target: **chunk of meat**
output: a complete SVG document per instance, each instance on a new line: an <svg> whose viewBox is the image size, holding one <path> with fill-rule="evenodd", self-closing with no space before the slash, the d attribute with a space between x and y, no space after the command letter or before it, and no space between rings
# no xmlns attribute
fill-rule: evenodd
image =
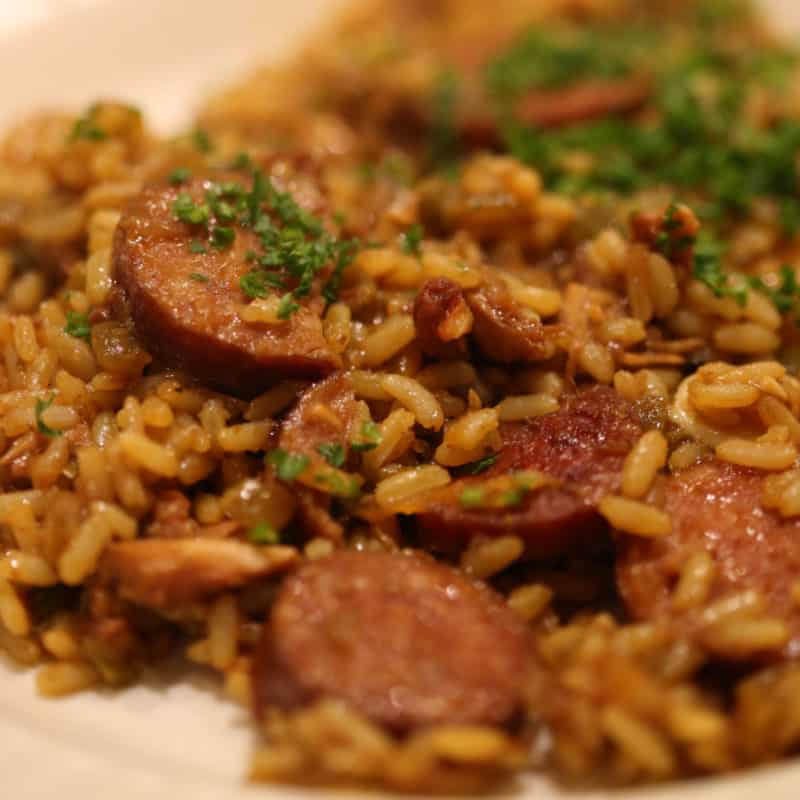
<svg viewBox="0 0 800 800"><path fill-rule="evenodd" d="M351 444L357 433L358 422L361 418L360 407L348 376L343 373L338 373L309 388L283 423L279 438L279 447L289 453L303 455L309 459L310 467L298 480L305 485L296 488L298 496L297 514L302 528L309 538L320 537L339 542L343 540L344 532L342 525L331 515L332 496L325 489L336 488L336 484L347 485L348 478L335 467L327 463L319 448L340 448L344 467ZM328 483L317 483L314 476L327 475Z"/></svg>
<svg viewBox="0 0 800 800"><path fill-rule="evenodd" d="M593 79L554 89L541 89L531 90L522 95L515 104L515 118L525 124L540 128L558 128L636 111L644 106L651 94L650 83L639 76L618 79ZM496 147L502 143L502 119L492 112L491 104L479 94L470 103L465 105L458 117L458 125L465 141L474 146Z"/></svg>
<svg viewBox="0 0 800 800"><path fill-rule="evenodd" d="M221 592L240 588L251 582L288 569L298 561L298 553L294 548L278 546L259 549L235 540L209 539L183 539L179 540L149 539L112 544L107 548L101 561L100 572L108 580L117 585L120 596L137 604L166 611L204 600Z"/></svg>
<svg viewBox="0 0 800 800"><path fill-rule="evenodd" d="M316 289L287 320L267 324L245 321L240 314L247 301L239 280L252 269L246 253L259 250L259 239L252 229L237 226L235 239L229 249L206 248L206 252L191 252L191 243L205 232L174 217L174 205L178 195L185 192L196 202L202 202L211 182L197 179L182 187L152 186L135 197L124 213L115 233L113 256L115 276L124 294L138 336L159 359L185 370L204 383L240 396L253 396L282 377L323 377L340 366L340 358L329 346L323 334L321 318L324 302Z"/></svg>
<svg viewBox="0 0 800 800"><path fill-rule="evenodd" d="M791 637L782 653L788 657L800 657L800 607L792 595L800 574L800 520L783 518L762 506L763 474L715 460L686 469L668 479L665 488L665 509L672 518L672 533L652 540L625 536L621 541L617 565L618 587L627 607L636 620L673 620L688 636L696 636L713 650L715 640L707 635L710 621L704 613L709 605L726 597L752 590L762 595L767 605L762 613L787 621ZM709 553L715 566L715 575L707 597L697 608L674 608L673 592L683 568L693 555L703 551ZM749 659L751 654L743 652L742 657Z"/></svg>
<svg viewBox="0 0 800 800"><path fill-rule="evenodd" d="M598 386L565 398L559 411L527 421L501 425L500 432L502 443L494 463L478 477L459 480L429 497L427 506L417 518L427 545L446 552L461 548L474 535L494 536L517 535L525 541L528 557L545 558L564 553L575 547L601 547L607 545L606 526L597 511L597 503L605 494L619 491L624 458L644 431L638 410L610 388ZM555 479L557 485L547 485L522 495L510 495L516 502L505 507L466 507L461 503L465 489L479 489L495 478L525 471L537 471Z"/></svg>
<svg viewBox="0 0 800 800"><path fill-rule="evenodd" d="M635 211L630 218L631 233L634 240L642 243L652 250L657 250L674 263L687 268L691 266L694 258L694 244L701 225L693 211L687 206L678 203L656 212Z"/></svg>
<svg viewBox="0 0 800 800"><path fill-rule="evenodd" d="M263 632L253 671L256 710L260 715L268 707L291 709L324 697L341 699L376 722L398 731L434 724L500 724L510 721L519 709L529 667L530 644L528 632L499 596L450 568L420 555L344 552L306 564L286 580Z"/></svg>
<svg viewBox="0 0 800 800"><path fill-rule="evenodd" d="M427 355L437 358L454 358L463 357L467 351L466 343L464 337L472 329L473 315L459 286L447 278L441 277L427 281L420 290L415 300L414 309L414 319L417 338L421 348Z"/></svg>
<svg viewBox="0 0 800 800"><path fill-rule="evenodd" d="M203 526L191 516L191 502L185 494L176 490L165 490L160 493L155 503L152 520L148 525L145 531L145 535L152 538L164 538L168 539L191 538L202 536L213 538L225 538L234 534L242 527L241 522L234 520L226 520L213 525Z"/></svg>
<svg viewBox="0 0 800 800"><path fill-rule="evenodd" d="M556 354L555 330L552 326L544 326L538 316L519 306L505 287L497 282L491 282L467 295L467 301L474 317L472 336L478 348L487 359L500 363L534 363L552 358Z"/></svg>
<svg viewBox="0 0 800 800"><path fill-rule="evenodd" d="M355 435L359 416L359 405L349 377L344 373L338 373L312 386L303 393L297 405L286 418L281 428L278 446L288 452L304 454L313 459L322 459L317 448L324 444L338 444L347 450Z"/></svg>

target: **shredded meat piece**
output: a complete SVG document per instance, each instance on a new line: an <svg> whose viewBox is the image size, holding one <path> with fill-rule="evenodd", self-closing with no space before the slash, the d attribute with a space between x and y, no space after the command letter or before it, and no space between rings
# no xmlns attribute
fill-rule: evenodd
<svg viewBox="0 0 800 800"><path fill-rule="evenodd" d="M179 540L150 539L111 544L106 550L100 564L100 572L107 580L116 585L121 596L137 604L157 609L170 610L206 599L221 592L240 588L255 580L285 571L298 561L298 553L294 548L278 546L260 549L235 540L206 539L183 539Z"/></svg>

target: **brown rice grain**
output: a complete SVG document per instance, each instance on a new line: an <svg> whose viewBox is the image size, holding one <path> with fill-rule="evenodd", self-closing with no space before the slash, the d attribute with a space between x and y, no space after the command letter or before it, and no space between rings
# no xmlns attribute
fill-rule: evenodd
<svg viewBox="0 0 800 800"><path fill-rule="evenodd" d="M637 501L612 495L608 495L600 501L599 511L611 525L617 529L634 535L646 537L658 537L668 535L671 530L671 523L669 515L653 506Z"/></svg>
<svg viewBox="0 0 800 800"><path fill-rule="evenodd" d="M554 397L547 394L531 394L527 395L509 396L504 398L496 408L499 420L503 422L522 421L553 413L559 409L559 401Z"/></svg>
<svg viewBox="0 0 800 800"><path fill-rule="evenodd" d="M667 440L660 431L652 430L642 435L626 458L623 469L622 478L622 491L625 496L632 499L638 499L647 494L656 476L666 463L668 448Z"/></svg>
<svg viewBox="0 0 800 800"><path fill-rule="evenodd" d="M444 413L439 402L432 393L416 380L405 376L393 374L385 376L381 383L382 388L405 408L414 414L416 420L422 427L435 430L439 430L444 423Z"/></svg>
<svg viewBox="0 0 800 800"><path fill-rule="evenodd" d="M97 684L100 679L98 672L91 664L79 662L62 662L44 665L38 672L36 676L36 684L38 692L42 695L48 697L61 697L88 689Z"/></svg>
<svg viewBox="0 0 800 800"><path fill-rule="evenodd" d="M744 439L732 438L723 441L717 446L715 452L719 459L741 466L770 471L778 471L787 469L795 463L798 454L794 445L768 442L755 442Z"/></svg>

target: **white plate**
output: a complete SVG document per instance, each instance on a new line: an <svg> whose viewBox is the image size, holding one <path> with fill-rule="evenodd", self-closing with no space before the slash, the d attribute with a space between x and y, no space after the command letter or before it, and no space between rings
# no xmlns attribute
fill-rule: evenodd
<svg viewBox="0 0 800 800"><path fill-rule="evenodd" d="M0 0L0 129L27 111L47 106L79 108L100 96L127 99L144 108L150 122L166 132L188 122L199 98L210 89L230 80L254 63L282 56L335 0L161 0ZM248 787L243 778L253 736L247 714L221 698L213 682L202 674L169 674L122 693L89 693L61 701L43 701L35 696L31 672L16 670L1 662L0 671L0 797L18 800L107 798L113 800L168 797L172 800L223 800L227 798L320 798L321 794L281 788ZM515 797L548 800L570 796L583 800L751 800L759 795L770 800L796 800L800 793L800 765L792 763L721 780L698 781L649 790L565 793L541 778L528 778ZM793 0L765 0L769 7L782 10L782 27L800 23L800 4Z"/></svg>

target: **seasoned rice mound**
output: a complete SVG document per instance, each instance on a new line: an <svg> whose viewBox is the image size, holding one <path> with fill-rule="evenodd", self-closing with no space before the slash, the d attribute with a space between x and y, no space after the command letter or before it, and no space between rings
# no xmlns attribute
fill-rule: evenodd
<svg viewBox="0 0 800 800"><path fill-rule="evenodd" d="M0 143L0 652L36 671L37 691L55 698L97 686L124 688L174 654L217 674L229 698L250 710L260 738L248 772L255 781L377 787L412 793L478 793L520 783L533 770L585 787L650 782L735 771L792 755L800 746L800 56L772 35L747 4L736 0L498 0L487 31L485 4L476 0L370 0L342 16L290 63L263 70L209 101L188 133L160 140L137 108L104 99L80 114L46 111L20 122Z"/></svg>

